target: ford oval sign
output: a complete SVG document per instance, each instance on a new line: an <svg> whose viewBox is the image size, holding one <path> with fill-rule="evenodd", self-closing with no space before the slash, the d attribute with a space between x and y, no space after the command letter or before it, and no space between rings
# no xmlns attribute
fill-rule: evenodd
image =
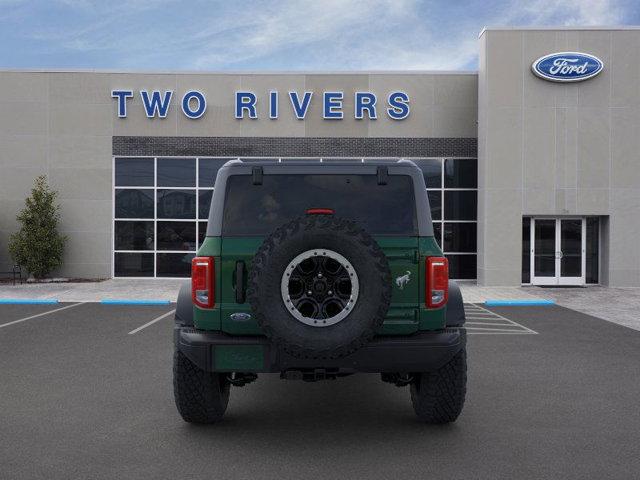
<svg viewBox="0 0 640 480"><path fill-rule="evenodd" d="M592 55L578 52L560 52L543 56L532 63L532 70L534 74L543 79L556 82L573 82L582 81L594 77L602 71L604 65L600 59Z"/></svg>

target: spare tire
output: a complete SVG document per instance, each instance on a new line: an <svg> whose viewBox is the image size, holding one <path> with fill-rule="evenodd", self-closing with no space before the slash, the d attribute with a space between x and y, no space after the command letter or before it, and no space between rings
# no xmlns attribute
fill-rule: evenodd
<svg viewBox="0 0 640 480"><path fill-rule="evenodd" d="M391 296L391 275L386 256L373 238L353 221L337 218L331 215L309 215L294 220L280 227L267 237L254 256L249 273L247 295L255 319L272 342L288 353L299 358L330 359L348 355L368 342L382 324L389 308Z"/></svg>

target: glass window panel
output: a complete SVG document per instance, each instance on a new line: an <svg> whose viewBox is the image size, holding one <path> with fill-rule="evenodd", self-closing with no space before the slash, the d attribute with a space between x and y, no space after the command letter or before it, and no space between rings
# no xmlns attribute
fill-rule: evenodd
<svg viewBox="0 0 640 480"><path fill-rule="evenodd" d="M213 190L201 190L198 192L199 198L199 219L208 219Z"/></svg>
<svg viewBox="0 0 640 480"><path fill-rule="evenodd" d="M430 190L428 192L428 196L430 207L431 212L432 220L442 220L442 195L441 191L436 191Z"/></svg>
<svg viewBox="0 0 640 480"><path fill-rule="evenodd" d="M477 259L476 255L446 255L449 261L449 277L452 279L476 279L476 265Z"/></svg>
<svg viewBox="0 0 640 480"><path fill-rule="evenodd" d="M157 250L176 250L181 251L196 250L196 222L179 222L173 221L169 222L157 221Z"/></svg>
<svg viewBox="0 0 640 480"><path fill-rule="evenodd" d="M442 188L442 183L441 160L435 159L411 159L422 171L427 188Z"/></svg>
<svg viewBox="0 0 640 480"><path fill-rule="evenodd" d="M477 159L446 159L444 166L444 176L445 188L477 188Z"/></svg>
<svg viewBox="0 0 640 480"><path fill-rule="evenodd" d="M337 174L333 175L311 174L282 174L278 175L265 175L261 185L253 185L249 175L233 175L229 177L224 208L223 231L225 235L264 235L286 222L299 216L311 207L333 208L337 215L346 218L357 219L358 223L373 235L415 235L417 231L417 222L412 181L409 175L389 175L386 185L378 185L376 175Z"/></svg>
<svg viewBox="0 0 640 480"><path fill-rule="evenodd" d="M441 238L442 232L442 223L440 222L433 222L434 237L441 249L442 247L442 236Z"/></svg>
<svg viewBox="0 0 640 480"><path fill-rule="evenodd" d="M562 252L560 260L560 275L564 277L582 277L582 219L571 219L567 220L563 219L560 222L560 252Z"/></svg>
<svg viewBox="0 0 640 480"><path fill-rule="evenodd" d="M154 253L120 253L116 252L114 255L114 275L117 277L153 277L154 273Z"/></svg>
<svg viewBox="0 0 640 480"><path fill-rule="evenodd" d="M535 219L534 258L534 276L539 277L556 277L556 219Z"/></svg>
<svg viewBox="0 0 640 480"><path fill-rule="evenodd" d="M115 218L154 218L154 191L151 189L116 189L115 194Z"/></svg>
<svg viewBox="0 0 640 480"><path fill-rule="evenodd" d="M115 250L153 250L154 246L153 221L115 221L114 244Z"/></svg>
<svg viewBox="0 0 640 480"><path fill-rule="evenodd" d="M165 158L157 160L157 185L160 187L195 187L196 181L196 160L188 158Z"/></svg>
<svg viewBox="0 0 640 480"><path fill-rule="evenodd" d="M157 269L157 277L190 277L191 267L191 260L195 257L195 253L156 253Z"/></svg>
<svg viewBox="0 0 640 480"><path fill-rule="evenodd" d="M445 215L445 220L477 220L477 191L445 191L444 203Z"/></svg>
<svg viewBox="0 0 640 480"><path fill-rule="evenodd" d="M443 250L446 252L476 252L477 248L477 223L445 223L444 226Z"/></svg>
<svg viewBox="0 0 640 480"><path fill-rule="evenodd" d="M599 283L599 218L595 217L586 218L586 283Z"/></svg>
<svg viewBox="0 0 640 480"><path fill-rule="evenodd" d="M154 186L154 159L138 158L116 158L115 163L115 186Z"/></svg>
<svg viewBox="0 0 640 480"><path fill-rule="evenodd" d="M198 181L200 187L212 187L214 186L218 171L225 163L233 158L224 158L202 159L202 158L198 160L199 164Z"/></svg>
<svg viewBox="0 0 640 480"><path fill-rule="evenodd" d="M196 217L196 190L175 190L157 189L157 214L158 218L193 219Z"/></svg>
<svg viewBox="0 0 640 480"><path fill-rule="evenodd" d="M198 248L201 246L204 241L205 237L206 239L207 222L198 222L198 230L199 228L198 235Z"/></svg>
<svg viewBox="0 0 640 480"><path fill-rule="evenodd" d="M531 219L530 217L523 218L522 233L522 283L524 284L531 283L530 274L530 231Z"/></svg>

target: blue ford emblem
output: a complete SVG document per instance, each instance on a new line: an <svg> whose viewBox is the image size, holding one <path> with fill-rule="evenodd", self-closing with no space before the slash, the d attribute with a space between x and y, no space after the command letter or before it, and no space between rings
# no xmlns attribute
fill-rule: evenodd
<svg viewBox="0 0 640 480"><path fill-rule="evenodd" d="M600 59L592 55L578 52L559 52L543 56L532 63L532 69L534 74L543 79L558 82L575 82L585 80L593 77L602 71L604 65Z"/></svg>
<svg viewBox="0 0 640 480"><path fill-rule="evenodd" d="M252 316L248 313L240 312L235 312L237 313L233 313L230 315L230 319L235 322L245 322L250 320Z"/></svg>

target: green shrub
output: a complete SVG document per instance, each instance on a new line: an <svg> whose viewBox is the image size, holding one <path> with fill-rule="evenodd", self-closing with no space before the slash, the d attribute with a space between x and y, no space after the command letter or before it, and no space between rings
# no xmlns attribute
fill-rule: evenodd
<svg viewBox="0 0 640 480"><path fill-rule="evenodd" d="M26 269L30 274L39 279L44 277L54 270L62 265L64 247L67 237L59 234L58 229L58 224L60 217L59 206L56 202L57 192L50 189L47 183L46 176L39 176L35 180L30 196L25 201L25 207L16 218L21 224L19 231L10 236L9 251L15 263Z"/></svg>

